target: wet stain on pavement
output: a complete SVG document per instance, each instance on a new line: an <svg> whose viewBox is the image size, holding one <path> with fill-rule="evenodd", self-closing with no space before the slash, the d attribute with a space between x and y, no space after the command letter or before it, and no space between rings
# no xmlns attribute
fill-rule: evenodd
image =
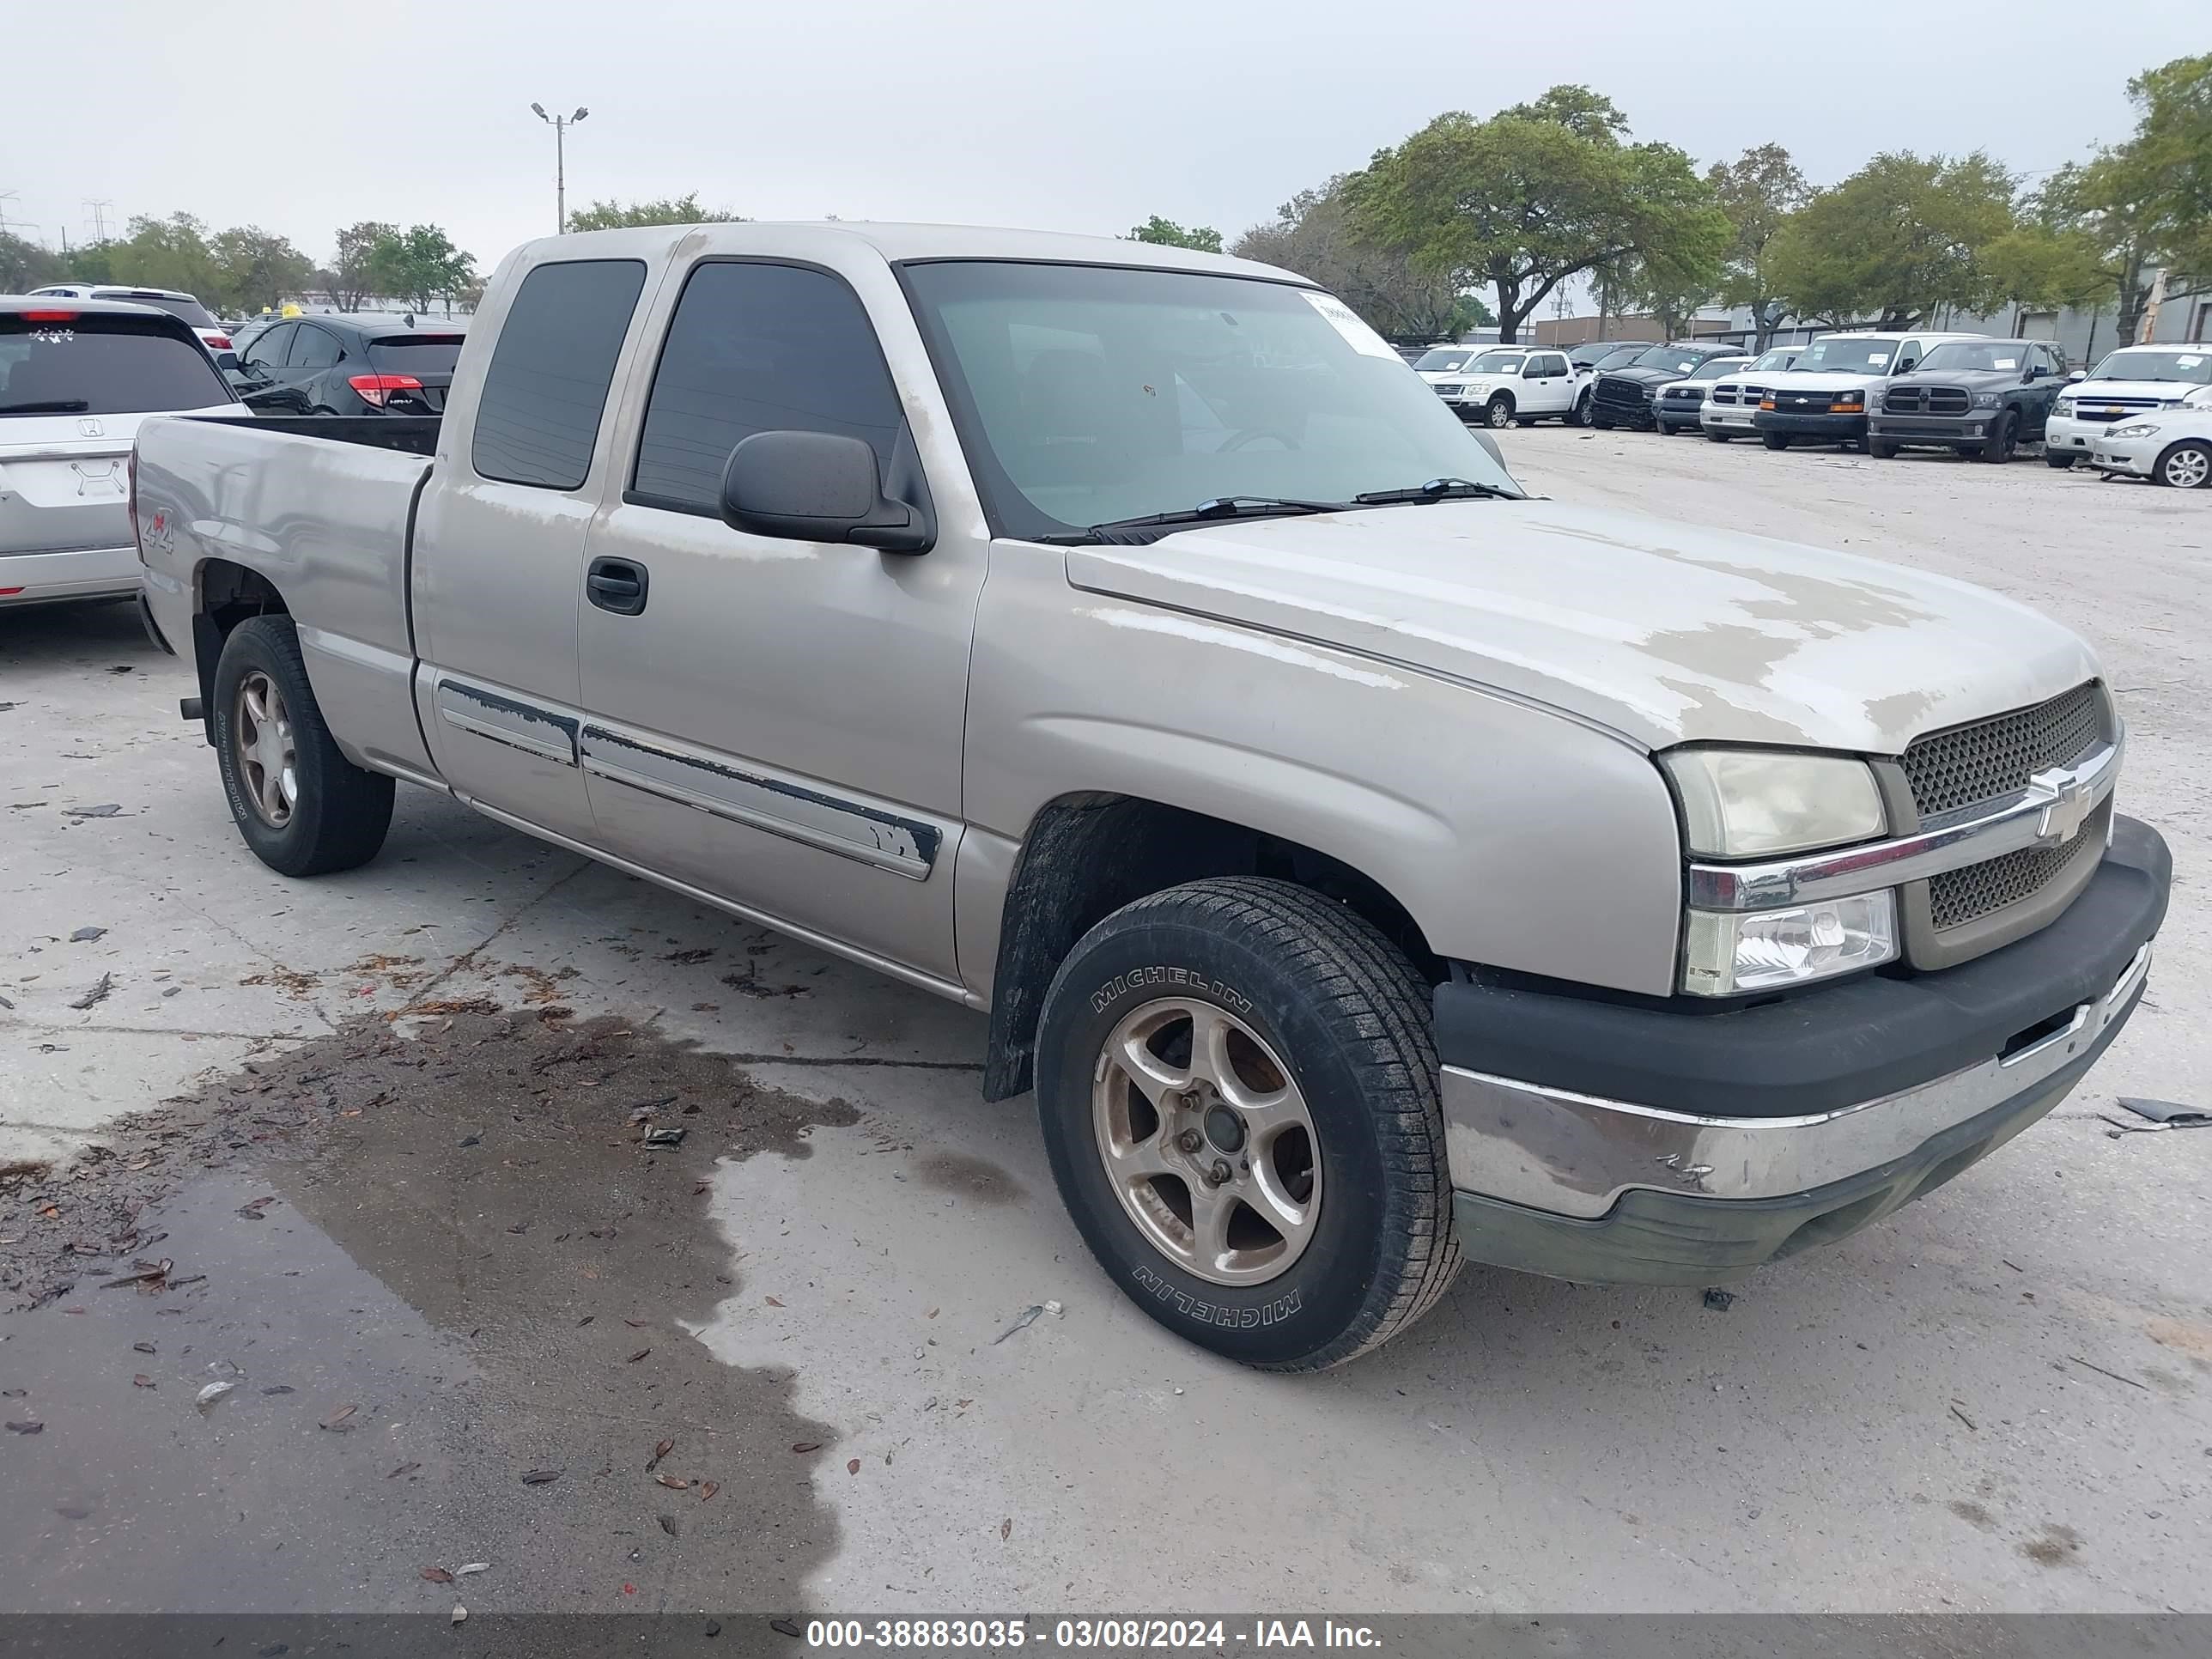
<svg viewBox="0 0 2212 1659"><path fill-rule="evenodd" d="M2037 1565L2048 1568L2072 1565L2081 1547L2081 1539L2073 1528L2058 1523L2045 1523L2039 1535L2021 1545L2021 1553Z"/></svg>
<svg viewBox="0 0 2212 1659"><path fill-rule="evenodd" d="M1984 1505L1971 1500L1954 1499L1946 1505L1955 1516L1984 1531L1992 1531L1996 1527L1995 1518Z"/></svg>
<svg viewBox="0 0 2212 1659"><path fill-rule="evenodd" d="M1024 1189L1002 1168L978 1157L951 1152L934 1152L916 1158L912 1168L924 1183L940 1191L988 1205L1015 1203L1025 1196Z"/></svg>
<svg viewBox="0 0 2212 1659"><path fill-rule="evenodd" d="M57 1481L37 1511L0 1527L15 1559L42 1561L41 1583L70 1582L70 1560L125 1545L150 1600L125 1584L74 1605L177 1607L181 1563L216 1551L218 1577L293 1547L294 1565L264 1579L274 1604L413 1609L426 1592L422 1566L494 1559L471 1600L489 1606L643 1611L677 1607L791 1610L836 1545L836 1516L813 1493L815 1464L836 1456L838 1430L797 1412L791 1371L725 1365L690 1334L737 1291L735 1267L707 1208L716 1164L766 1150L804 1158L811 1125L853 1123L858 1115L758 1085L731 1061L610 1018L582 1023L531 1011L410 1019L411 1037L374 1016L210 1086L124 1131L82 1179L0 1193L0 1267L42 1331L0 1357L41 1400ZM168 1290L102 1294L135 1255L173 1258ZM171 1512L176 1488L210 1493L219 1545ZM143 1420L151 1439L103 1475L102 1462ZM680 1145L647 1145L648 1133L679 1127ZM150 1490L114 1491L144 1466ZM209 1382L239 1383L195 1408Z"/></svg>

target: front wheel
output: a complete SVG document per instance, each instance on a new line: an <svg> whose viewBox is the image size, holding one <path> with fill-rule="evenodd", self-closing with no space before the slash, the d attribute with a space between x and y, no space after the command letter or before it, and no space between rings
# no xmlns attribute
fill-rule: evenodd
<svg viewBox="0 0 2212 1659"><path fill-rule="evenodd" d="M2185 489L2203 489L2212 485L2212 447L2202 441L2188 441L2172 447L2160 457L2153 470L2153 477L2160 485Z"/></svg>
<svg viewBox="0 0 2212 1659"><path fill-rule="evenodd" d="M1588 422L1594 430L1608 431L1613 429L1613 422L1608 418L1592 413Z"/></svg>
<svg viewBox="0 0 2212 1659"><path fill-rule="evenodd" d="M2010 461L2014 450L2017 431L2017 418L2008 411L1999 416L1980 452L1980 458L1985 462L2001 465Z"/></svg>
<svg viewBox="0 0 2212 1659"><path fill-rule="evenodd" d="M1586 392L1577 398L1564 416L1565 423L1570 426L1579 428L1589 423L1591 397Z"/></svg>
<svg viewBox="0 0 2212 1659"><path fill-rule="evenodd" d="M1868 452L1870 458L1881 459L1893 459L1899 453L1899 446L1893 441L1869 438L1868 441Z"/></svg>
<svg viewBox="0 0 2212 1659"><path fill-rule="evenodd" d="M263 863L288 876L305 877L356 867L374 857L385 839L393 807L393 779L355 766L337 746L320 714L289 616L276 613L255 617L237 626L225 641L214 677L210 728L227 798L242 837Z"/></svg>
<svg viewBox="0 0 2212 1659"><path fill-rule="evenodd" d="M1732 434L1727 432L1715 428L1707 428L1705 434L1709 441L1716 443L1725 444L1730 441Z"/></svg>
<svg viewBox="0 0 2212 1659"><path fill-rule="evenodd" d="M1510 422L1513 415L1513 405L1509 398L1502 394L1492 398L1485 407L1483 416L1485 424L1494 429L1505 428Z"/></svg>
<svg viewBox="0 0 2212 1659"><path fill-rule="evenodd" d="M1061 1196L1106 1273L1160 1325L1221 1355L1267 1370L1313 1371L1351 1359L1396 1335L1435 1304L1459 1267L1426 983L1380 931L1337 902L1284 882L1243 878L1197 881L1138 900L1101 921L1074 948L1054 979L1041 1018L1036 1077L1042 1134Z"/></svg>
<svg viewBox="0 0 2212 1659"><path fill-rule="evenodd" d="M2046 449L2045 459L2050 467L2060 470L2070 470L2080 458L2078 452L2056 452Z"/></svg>
<svg viewBox="0 0 2212 1659"><path fill-rule="evenodd" d="M1771 451L1780 451L1790 447L1790 439L1787 434L1771 432L1760 434L1765 447Z"/></svg>

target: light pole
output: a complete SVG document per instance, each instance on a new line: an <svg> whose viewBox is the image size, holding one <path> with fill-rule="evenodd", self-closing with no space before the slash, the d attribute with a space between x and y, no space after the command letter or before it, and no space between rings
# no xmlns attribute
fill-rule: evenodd
<svg viewBox="0 0 2212 1659"><path fill-rule="evenodd" d="M566 128L586 119L588 110L580 106L568 116L548 115L542 105L533 102L531 107L539 118L553 127L556 142L556 234L566 232L564 139Z"/></svg>

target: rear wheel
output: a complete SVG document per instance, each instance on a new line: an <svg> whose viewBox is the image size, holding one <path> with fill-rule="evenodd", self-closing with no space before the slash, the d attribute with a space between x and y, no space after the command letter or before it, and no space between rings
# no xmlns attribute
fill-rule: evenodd
<svg viewBox="0 0 2212 1659"><path fill-rule="evenodd" d="M1508 425L1513 416L1513 404L1511 399L1503 392L1492 398L1485 406L1483 416L1485 424L1492 428L1502 428Z"/></svg>
<svg viewBox="0 0 2212 1659"><path fill-rule="evenodd" d="M2077 452L2059 452L2046 449L2045 459L2050 467L2061 470L2071 469L2081 457Z"/></svg>
<svg viewBox="0 0 2212 1659"><path fill-rule="evenodd" d="M1397 1334L1435 1304L1459 1267L1426 984L1376 928L1334 901L1283 882L1226 878L1189 884L1134 902L1101 922L1070 952L1048 994L1038 1034L1037 1095L1044 1140L1063 1199L1101 1267L1152 1318L1185 1338L1243 1364L1285 1372L1317 1370L1348 1360Z"/></svg>
<svg viewBox="0 0 2212 1659"><path fill-rule="evenodd" d="M1997 416L1980 452L1981 459L1992 464L2004 464L2013 459L2018 428L2017 417L2008 410Z"/></svg>
<svg viewBox="0 0 2212 1659"><path fill-rule="evenodd" d="M2153 478L2160 485L2186 489L2203 489L2212 485L2212 447L2198 441L2188 441L2170 447L2159 459L2153 469Z"/></svg>
<svg viewBox="0 0 2212 1659"><path fill-rule="evenodd" d="M374 858L386 837L393 805L393 779L352 765L331 737L309 683L290 617L271 613L252 618L233 629L224 644L213 681L212 733L226 794L242 838L263 862L287 876L309 876L355 867Z"/></svg>
<svg viewBox="0 0 2212 1659"><path fill-rule="evenodd" d="M1780 451L1790 447L1790 439L1787 434L1769 432L1759 434L1765 446L1770 451Z"/></svg>

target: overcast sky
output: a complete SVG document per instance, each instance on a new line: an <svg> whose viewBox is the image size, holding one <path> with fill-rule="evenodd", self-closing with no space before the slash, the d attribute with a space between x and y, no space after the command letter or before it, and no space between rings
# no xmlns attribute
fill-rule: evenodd
<svg viewBox="0 0 2212 1659"><path fill-rule="evenodd" d="M327 259L335 226L364 218L441 223L488 269L511 244L553 228L553 136L528 107L591 110L568 142L569 202L685 192L754 217L921 219L1115 234L1152 212L1234 234L1285 199L1454 107L1484 114L1561 82L1583 82L1615 99L1639 137L1678 143L1704 164L1771 138L1785 144L1815 183L1834 182L1881 147L1956 153L1982 145L2021 172L2042 172L2129 131L2128 76L2212 43L2199 3L2093 9L2055 0L1858 0L1844 7L1462 0L1097 0L1081 8L1038 0L738 0L738 4L639 0L392 0L354 8L106 0L90 14L37 9L6 31L30 56L7 76L0 138L0 212L52 246L89 234L88 198L107 198L112 229L132 214L191 210L216 227L258 222Z"/></svg>

